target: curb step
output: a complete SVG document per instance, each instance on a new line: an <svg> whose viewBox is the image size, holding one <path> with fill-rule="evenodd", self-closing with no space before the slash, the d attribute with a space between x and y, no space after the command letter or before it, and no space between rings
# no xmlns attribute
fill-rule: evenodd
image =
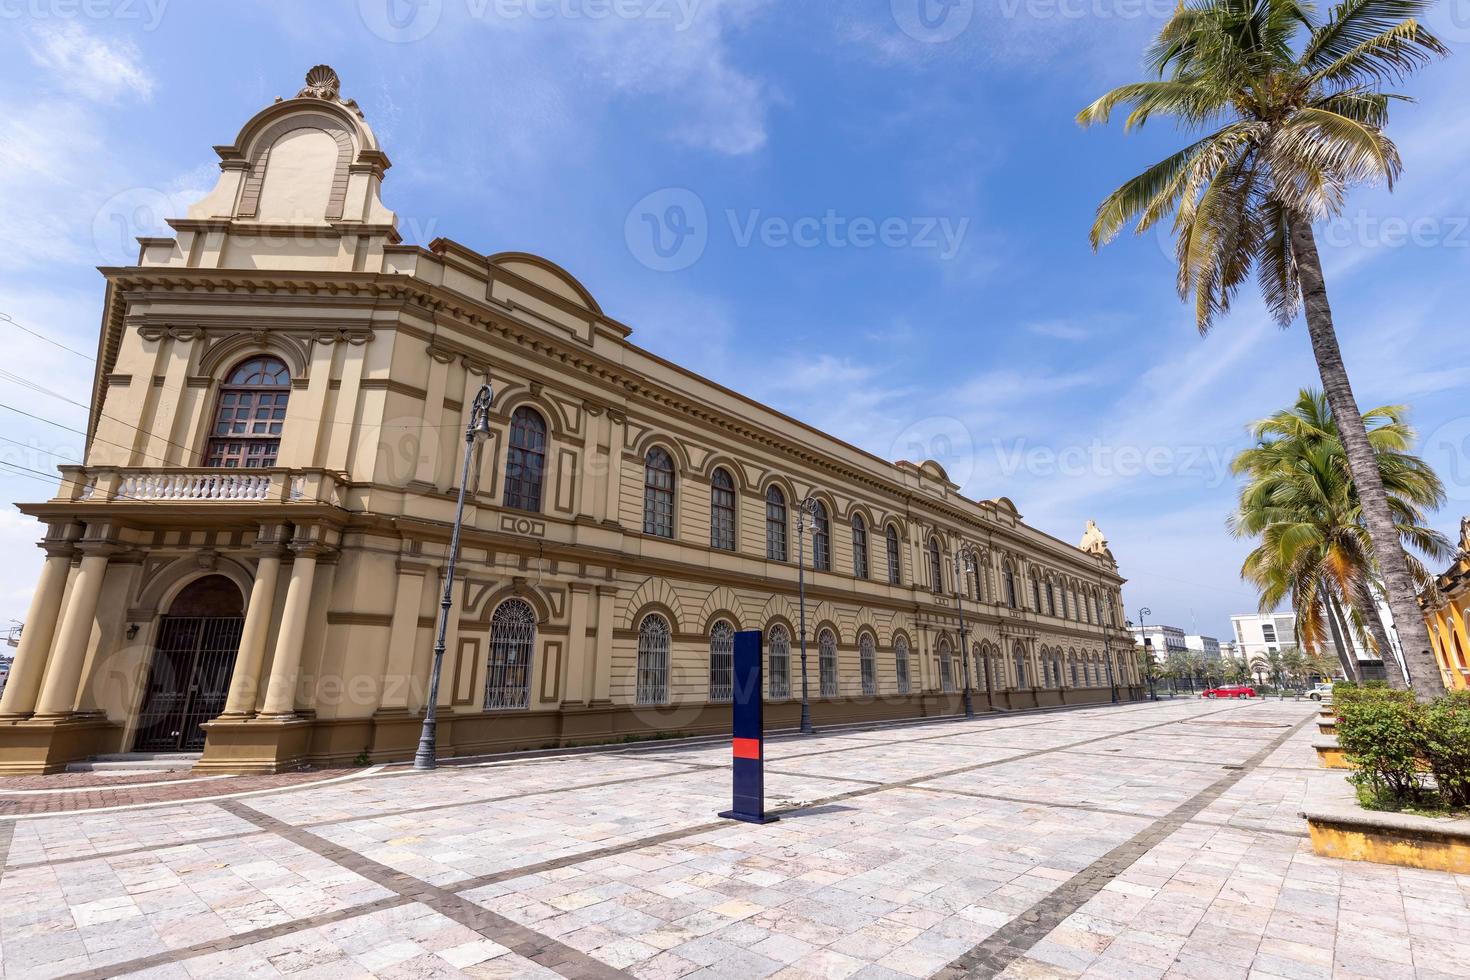
<svg viewBox="0 0 1470 980"><path fill-rule="evenodd" d="M171 772L191 770L200 758L202 753L115 753L96 756L86 761L69 763L66 772Z"/></svg>

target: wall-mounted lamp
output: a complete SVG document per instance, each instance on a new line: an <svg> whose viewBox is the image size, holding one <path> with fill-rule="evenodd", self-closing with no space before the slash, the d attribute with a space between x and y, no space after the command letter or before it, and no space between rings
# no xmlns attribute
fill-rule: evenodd
<svg viewBox="0 0 1470 980"><path fill-rule="evenodd" d="M131 623L126 632L126 638L130 641L135 639L139 631L139 625L135 623Z"/></svg>

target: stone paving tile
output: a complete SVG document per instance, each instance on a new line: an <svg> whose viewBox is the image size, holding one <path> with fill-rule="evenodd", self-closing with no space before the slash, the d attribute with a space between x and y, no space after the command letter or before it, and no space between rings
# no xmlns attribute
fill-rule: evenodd
<svg viewBox="0 0 1470 980"><path fill-rule="evenodd" d="M92 855L178 846L204 838L227 838L253 833L255 828L209 804L188 804L165 808L14 821L14 834L8 857L8 866L22 865Z"/></svg>
<svg viewBox="0 0 1470 980"><path fill-rule="evenodd" d="M712 820L728 802L728 746L721 742L444 768L431 775L386 775L235 801L264 816L247 822L210 803L15 822L0 906L0 977L104 976L130 969L147 976L572 976L579 961L612 974L640 977L921 977L940 971L1040 908L1058 912L999 972L1006 977L1470 977L1470 878L1316 858L1302 836L1301 801L1346 791L1341 774L1300 766L1316 728L1310 724L1248 771L1223 768L1254 757L1316 708L1292 702L1220 703L1182 697L1173 702L999 715L771 740L767 795L790 805L817 801L764 828ZM1159 820L1227 776L1238 780L1183 822ZM1103 859L1123 844L1136 841L1125 860Z"/></svg>

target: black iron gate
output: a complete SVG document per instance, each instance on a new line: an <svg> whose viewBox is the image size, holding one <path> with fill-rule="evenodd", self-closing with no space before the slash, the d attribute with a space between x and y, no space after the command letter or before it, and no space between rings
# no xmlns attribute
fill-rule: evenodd
<svg viewBox="0 0 1470 980"><path fill-rule="evenodd" d="M243 624L242 617L188 617L162 617L134 747L139 752L197 751L203 748L206 735L199 725L218 716L224 709Z"/></svg>

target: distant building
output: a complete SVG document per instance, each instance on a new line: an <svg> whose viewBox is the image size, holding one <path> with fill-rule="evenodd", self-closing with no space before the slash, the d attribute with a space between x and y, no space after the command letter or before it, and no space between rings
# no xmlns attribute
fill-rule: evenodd
<svg viewBox="0 0 1470 980"><path fill-rule="evenodd" d="M1157 662L1162 662L1172 655L1187 653L1186 635L1182 629L1174 626L1149 624L1145 626L1133 626L1129 628L1134 636L1135 646L1142 644Z"/></svg>
<svg viewBox="0 0 1470 980"><path fill-rule="evenodd" d="M1264 614L1244 614L1232 616L1232 623L1236 638L1235 648L1238 656L1248 662L1256 657L1281 652L1289 648L1301 646L1296 635L1296 612ZM1382 658L1374 651L1369 649L1360 638L1350 632L1346 638L1352 649L1353 659L1360 665L1359 675L1367 679L1383 679L1387 676ZM1401 658L1397 644L1397 637L1385 604L1380 600L1379 613L1394 649L1394 656ZM1329 633L1322 646L1322 654L1340 660L1341 656L1336 639Z"/></svg>
<svg viewBox="0 0 1470 980"><path fill-rule="evenodd" d="M1241 660L1245 659L1241 651L1240 645L1233 641L1221 641L1220 648L1222 659Z"/></svg>
<svg viewBox="0 0 1470 980"><path fill-rule="evenodd" d="M1295 612L1284 613L1235 615L1231 617L1236 646L1242 658L1248 661L1258 656L1264 656L1271 653L1279 653L1283 650L1297 645L1295 634Z"/></svg>
<svg viewBox="0 0 1470 980"><path fill-rule="evenodd" d="M1222 651L1220 641L1215 637L1196 634L1188 634L1184 637L1187 650L1200 654L1204 659L1217 661L1222 659Z"/></svg>

